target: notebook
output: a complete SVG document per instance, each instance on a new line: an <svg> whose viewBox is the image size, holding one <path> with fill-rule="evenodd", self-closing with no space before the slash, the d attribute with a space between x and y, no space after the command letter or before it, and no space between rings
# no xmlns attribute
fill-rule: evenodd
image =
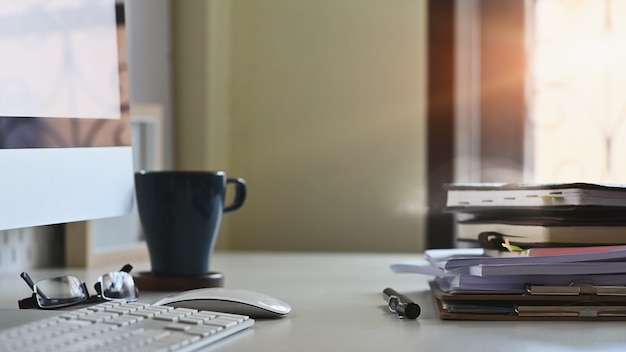
<svg viewBox="0 0 626 352"><path fill-rule="evenodd" d="M551 183L541 184L519 183L453 183L444 185L447 195L446 208L451 209L470 207L557 207L590 206L626 207L626 185L605 183Z"/></svg>
<svg viewBox="0 0 626 352"><path fill-rule="evenodd" d="M551 244L566 245L601 245L626 244L626 221L603 221L596 219L587 221L573 220L546 220L538 218L527 217L518 219L495 219L491 220L481 219L472 219L459 221L457 225L457 239L461 241L477 241L482 233L494 232L508 238L512 243L532 245L547 245Z"/></svg>

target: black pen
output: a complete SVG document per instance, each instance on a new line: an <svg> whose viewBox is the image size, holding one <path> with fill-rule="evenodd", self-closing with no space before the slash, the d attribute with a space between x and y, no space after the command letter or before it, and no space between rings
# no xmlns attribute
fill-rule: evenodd
<svg viewBox="0 0 626 352"><path fill-rule="evenodd" d="M383 290L383 298L387 301L389 309L400 317L402 318L415 319L420 315L421 311L420 306L409 298L404 295L400 294L392 288L387 288Z"/></svg>

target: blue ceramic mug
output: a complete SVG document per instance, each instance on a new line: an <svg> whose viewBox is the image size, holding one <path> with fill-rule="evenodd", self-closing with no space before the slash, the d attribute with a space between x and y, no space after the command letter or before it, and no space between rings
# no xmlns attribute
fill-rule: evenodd
<svg viewBox="0 0 626 352"><path fill-rule="evenodd" d="M140 171L135 174L135 187L138 211L149 253L153 275L205 275L209 273L210 258L218 235L222 214L237 210L242 207L245 201L247 188L244 180L240 178L228 178L224 171ZM234 192L231 204L225 205L227 189Z"/></svg>

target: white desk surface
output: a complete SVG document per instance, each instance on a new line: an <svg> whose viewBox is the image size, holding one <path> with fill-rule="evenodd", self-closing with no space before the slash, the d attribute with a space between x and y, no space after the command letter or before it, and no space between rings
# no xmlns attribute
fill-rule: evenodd
<svg viewBox="0 0 626 352"><path fill-rule="evenodd" d="M427 283L428 277L409 274L393 274L389 269L390 263L417 258L415 254L298 253L217 252L212 259L211 270L223 272L225 279L225 287L259 291L279 298L291 304L294 310L287 317L277 320L257 320L253 328L219 342L207 349L223 351L493 351L626 351L626 322L502 322L442 321L436 316ZM416 320L400 320L387 310L381 292L386 287L392 287L412 298L422 306L422 315ZM28 286L16 275L0 275L0 308L16 308L16 301L30 294ZM104 271L117 270L125 263L114 263L112 267L83 269L56 269L34 270L30 272L34 280L71 273L86 279L91 289L96 277ZM165 293L140 292L142 301L152 302ZM149 270L149 263L132 263L136 270Z"/></svg>

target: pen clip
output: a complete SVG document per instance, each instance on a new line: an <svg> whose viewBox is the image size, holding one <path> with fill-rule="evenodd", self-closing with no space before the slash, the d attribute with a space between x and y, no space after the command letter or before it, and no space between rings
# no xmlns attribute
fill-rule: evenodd
<svg viewBox="0 0 626 352"><path fill-rule="evenodd" d="M397 308L400 303L398 296L392 295L390 296L389 296L387 301L388 305L388 309L392 312L398 314Z"/></svg>

